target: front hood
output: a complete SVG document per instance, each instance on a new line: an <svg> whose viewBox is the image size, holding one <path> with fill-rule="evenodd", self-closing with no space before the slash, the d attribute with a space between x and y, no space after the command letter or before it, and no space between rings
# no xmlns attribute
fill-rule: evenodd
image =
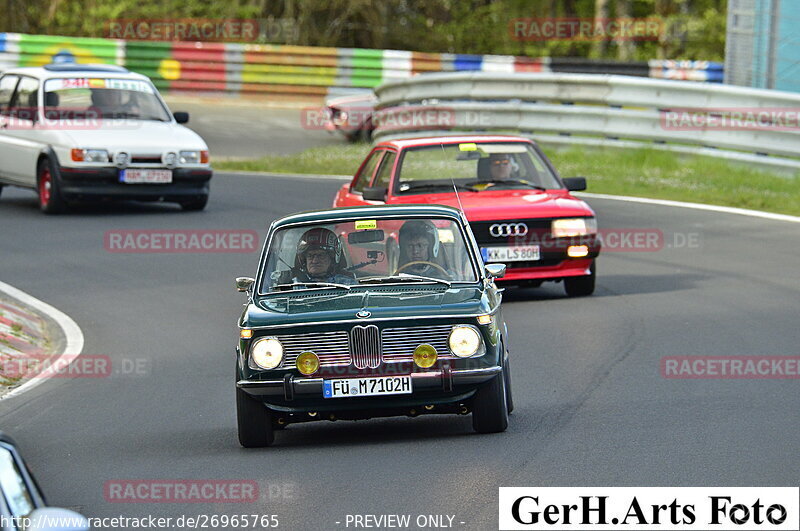
<svg viewBox="0 0 800 531"><path fill-rule="evenodd" d="M72 130L63 132L73 147L105 149L112 153L119 151L125 151L130 153L153 154L159 154L167 151L190 150L207 150L207 145L196 132L173 122L139 121L126 121L122 124L111 121L96 129Z"/></svg>
<svg viewBox="0 0 800 531"><path fill-rule="evenodd" d="M487 221L501 219L521 219L594 216L592 209L583 201L570 195L566 190L543 191L514 189L506 190L471 192L466 191L458 194L458 199L454 193L448 193L400 196L396 198L398 203L418 203L450 205L458 208L463 207L469 221Z"/></svg>
<svg viewBox="0 0 800 531"><path fill-rule="evenodd" d="M381 286L367 289L355 288L348 292L330 290L322 292L317 290L290 292L285 295L260 297L248 306L246 313L246 326L253 327L276 325L309 324L328 322L357 320L366 323L379 319L396 319L426 317L465 316L489 313L489 303L481 290L473 287L448 289L444 286L420 288ZM358 319L356 315L363 308L372 314L368 318Z"/></svg>

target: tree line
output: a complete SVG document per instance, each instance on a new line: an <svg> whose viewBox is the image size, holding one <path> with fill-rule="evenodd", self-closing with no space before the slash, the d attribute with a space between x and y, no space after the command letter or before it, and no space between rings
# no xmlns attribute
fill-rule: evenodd
<svg viewBox="0 0 800 531"><path fill-rule="evenodd" d="M268 43L463 53L561 57L568 56L622 60L673 59L724 60L724 50L727 0L272 0L48 0L0 0L6 5L0 11L0 31L73 36L107 37L109 22L120 20L166 21L180 19L260 19L262 30L257 41ZM612 21L634 21L644 19L660 25L657 34L629 38L611 32L604 36L569 33L579 22L595 22L591 30L614 28ZM556 30L553 21L561 24Z"/></svg>

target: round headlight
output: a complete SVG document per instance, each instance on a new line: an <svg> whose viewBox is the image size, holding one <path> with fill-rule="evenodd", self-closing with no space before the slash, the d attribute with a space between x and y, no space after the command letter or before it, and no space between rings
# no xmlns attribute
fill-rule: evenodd
<svg viewBox="0 0 800 531"><path fill-rule="evenodd" d="M426 344L421 344L414 350L413 357L415 364L421 368L428 368L434 365L437 359L437 351L432 345Z"/></svg>
<svg viewBox="0 0 800 531"><path fill-rule="evenodd" d="M253 361L260 367L264 369L272 369L276 367L281 363L283 356L283 349L282 345L277 338L270 337L256 340L253 344L250 351Z"/></svg>
<svg viewBox="0 0 800 531"><path fill-rule="evenodd" d="M449 337L449 346L451 351L458 357L465 358L473 355L478 352L481 344L480 334L474 328L466 326L454 326Z"/></svg>
<svg viewBox="0 0 800 531"><path fill-rule="evenodd" d="M316 354L310 352L304 352L299 355L296 360L296 366L299 372L305 375L310 375L315 373L319 368L319 360Z"/></svg>

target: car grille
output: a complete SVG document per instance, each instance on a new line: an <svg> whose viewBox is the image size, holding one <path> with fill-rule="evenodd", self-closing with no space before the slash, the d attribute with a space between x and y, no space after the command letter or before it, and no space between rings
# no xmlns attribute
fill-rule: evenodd
<svg viewBox="0 0 800 531"><path fill-rule="evenodd" d="M281 368L296 368L296 359L303 352L310 351L315 353L319 358L321 366L347 366L352 365L359 369L378 368L382 362L412 362L415 348L424 343L429 344L436 349L439 359L454 359L449 350L448 338L453 325L438 325L390 328L380 331L376 325L356 325L348 332L344 331L285 335L274 335L284 346L284 360Z"/></svg>
<svg viewBox="0 0 800 531"><path fill-rule="evenodd" d="M380 333L377 326L373 325L355 326L351 329L350 336L350 350L353 364L357 369L376 368L381 364L381 340Z"/></svg>
<svg viewBox="0 0 800 531"><path fill-rule="evenodd" d="M552 222L552 219L545 219L505 220L488 221L470 222L470 226L477 242L482 245L507 245L509 241L513 241L506 237L494 237L490 234L489 227L494 224L515 223L524 223L528 228L529 234L536 234L540 241L542 237L549 236Z"/></svg>
<svg viewBox="0 0 800 531"><path fill-rule="evenodd" d="M316 333L276 336L284 347L284 355L283 368L290 368L295 367L296 359L302 352L310 351L315 353L319 358L321 366L350 365L350 354L348 350L348 334L344 330L336 332Z"/></svg>
<svg viewBox="0 0 800 531"><path fill-rule="evenodd" d="M431 326L408 328L392 328L383 330L382 336L383 342L383 361L413 361L413 353L417 346L423 343L429 344L436 349L439 359L451 359L448 340L452 325L436 325Z"/></svg>

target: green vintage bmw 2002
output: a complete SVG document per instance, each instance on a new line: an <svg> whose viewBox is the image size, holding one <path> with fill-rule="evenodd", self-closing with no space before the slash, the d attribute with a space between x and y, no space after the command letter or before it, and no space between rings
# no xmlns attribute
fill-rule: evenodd
<svg viewBox="0 0 800 531"><path fill-rule="evenodd" d="M237 289L249 297L239 322L241 336L237 347L236 392L239 441L245 447L269 446L274 440L274 431L292 423L312 421L442 413L471 414L475 431L484 433L505 431L512 406L506 329L501 312L501 295L493 280L504 275L504 264L485 265L465 217L458 209L434 204L345 208L301 213L282 218L271 224L255 278L236 278Z"/></svg>

